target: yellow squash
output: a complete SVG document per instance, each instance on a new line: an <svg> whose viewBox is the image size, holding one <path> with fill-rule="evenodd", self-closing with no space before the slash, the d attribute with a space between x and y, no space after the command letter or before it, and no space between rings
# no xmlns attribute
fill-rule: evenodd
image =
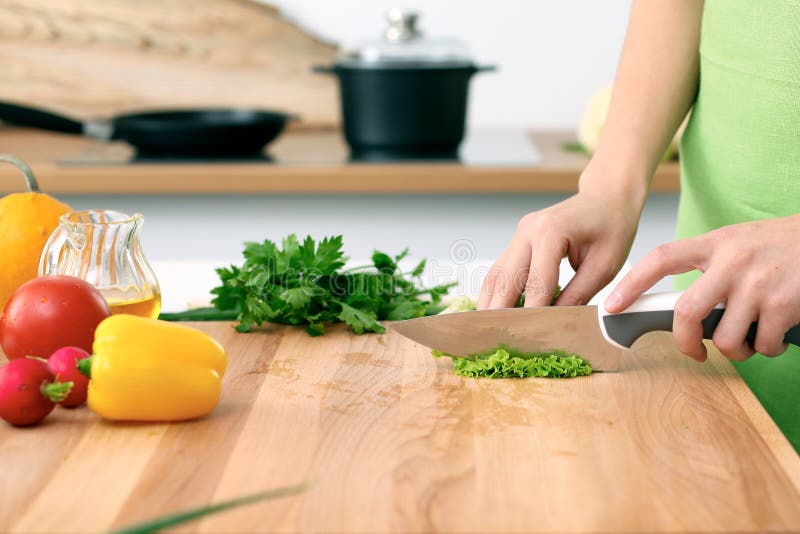
<svg viewBox="0 0 800 534"><path fill-rule="evenodd" d="M58 224L59 216L71 210L69 206L45 194L38 192L38 185L29 167L16 157L6 154L0 154L0 161L14 164L24 173L29 192L9 194L0 199L0 284L0 316L6 303L16 289L25 282L37 276L39 260L45 243Z"/></svg>
<svg viewBox="0 0 800 534"><path fill-rule="evenodd" d="M223 348L216 340L201 331L178 324L130 315L112 315L99 324L95 332L88 393L88 406L94 412L106 419L136 421L174 421L198 418L208 414L217 406L221 392L221 380L226 369L227 359Z"/></svg>

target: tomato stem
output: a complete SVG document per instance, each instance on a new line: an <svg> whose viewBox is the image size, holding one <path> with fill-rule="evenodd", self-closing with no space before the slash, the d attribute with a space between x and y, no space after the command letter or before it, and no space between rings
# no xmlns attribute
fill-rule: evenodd
<svg viewBox="0 0 800 534"><path fill-rule="evenodd" d="M91 372L92 356L82 359L77 362L77 370L87 377L91 379Z"/></svg>
<svg viewBox="0 0 800 534"><path fill-rule="evenodd" d="M74 382L62 382L54 381L54 382L42 384L40 390L43 395L53 403L59 403L66 399L74 386Z"/></svg>

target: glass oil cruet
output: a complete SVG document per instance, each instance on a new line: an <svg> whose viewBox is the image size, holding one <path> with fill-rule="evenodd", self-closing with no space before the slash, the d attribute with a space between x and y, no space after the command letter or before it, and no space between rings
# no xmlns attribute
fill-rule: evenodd
<svg viewBox="0 0 800 534"><path fill-rule="evenodd" d="M84 210L66 213L59 218L59 225L44 246L39 265L39 275L69 275L81 278L97 287L108 303L112 314L124 313L157 319L160 312L161 300L159 286L154 273L142 251L139 234L143 221L142 214L128 215L120 212L108 210Z"/></svg>

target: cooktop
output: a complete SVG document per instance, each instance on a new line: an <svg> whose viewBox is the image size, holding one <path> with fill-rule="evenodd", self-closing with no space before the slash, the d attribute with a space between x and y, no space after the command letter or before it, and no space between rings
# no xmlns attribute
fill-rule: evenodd
<svg viewBox="0 0 800 534"><path fill-rule="evenodd" d="M295 131L286 133L269 145L264 153L251 157L239 158L195 158L137 155L134 149L123 142L95 142L80 152L62 158L59 163L66 165L94 165L203 164L227 164L310 165L377 164L451 163L471 167L518 167L535 166L540 163L541 157L529 133L521 130L478 130L467 135L457 154L440 156L433 158L408 157L400 158L388 158L382 155L353 156L337 131L315 132Z"/></svg>

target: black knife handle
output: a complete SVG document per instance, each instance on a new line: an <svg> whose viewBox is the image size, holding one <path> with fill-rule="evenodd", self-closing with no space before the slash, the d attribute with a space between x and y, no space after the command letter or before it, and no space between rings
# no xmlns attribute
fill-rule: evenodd
<svg viewBox="0 0 800 534"><path fill-rule="evenodd" d="M640 311L628 313L624 312L616 314L605 315L601 317L607 337L619 344L629 348L641 336L652 331L667 331L672 332L672 328L674 316L674 310L664 310ZM723 307L714 310L702 321L703 329L703 338L712 339L715 330L721 320L725 310ZM796 325L787 331L784 337L784 342L800 346L800 325ZM752 346L755 342L758 323L753 321L746 335L746 339Z"/></svg>
<svg viewBox="0 0 800 534"><path fill-rule="evenodd" d="M705 339L712 339L715 331L724 313L725 309L714 309L703 321L703 335ZM788 330L785 335L783 341L795 345L800 346L800 324L798 324ZM758 325L758 321L751 323L745 338L754 347ZM672 331L671 325L669 331Z"/></svg>

